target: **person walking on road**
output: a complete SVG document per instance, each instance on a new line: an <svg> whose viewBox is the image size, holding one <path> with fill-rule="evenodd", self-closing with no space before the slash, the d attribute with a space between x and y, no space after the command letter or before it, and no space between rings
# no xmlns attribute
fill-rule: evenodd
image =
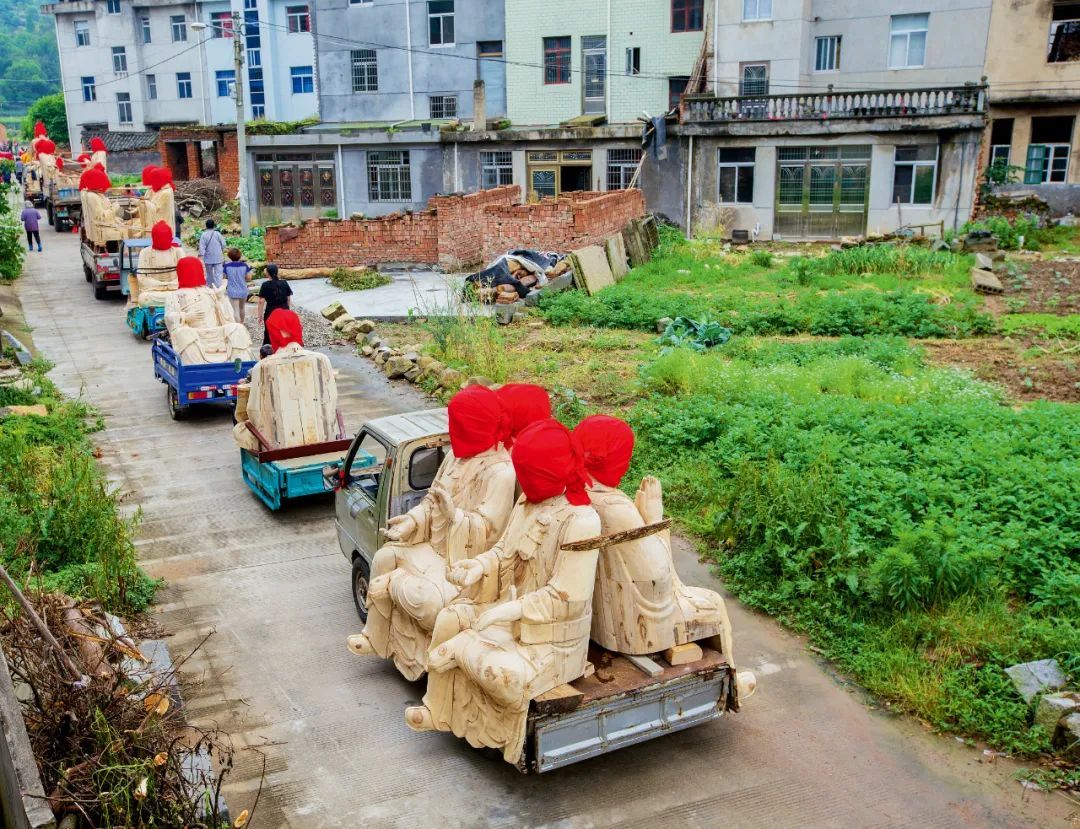
<svg viewBox="0 0 1080 829"><path fill-rule="evenodd" d="M19 183L22 183L25 169L25 164L21 156L17 156L15 162L15 175Z"/></svg>
<svg viewBox="0 0 1080 829"><path fill-rule="evenodd" d="M266 326L267 319L275 310L282 309L290 310L292 293L291 288L287 282L280 279L278 266L272 263L265 266L268 279L261 285L259 293L258 312L264 323L264 332L263 345L270 345L269 331Z"/></svg>
<svg viewBox="0 0 1080 829"><path fill-rule="evenodd" d="M39 226L40 216L30 200L27 200L21 213L20 218L23 224L27 238L28 250L32 252L34 248L34 242L36 241L38 253L42 251L42 247Z"/></svg>
<svg viewBox="0 0 1080 829"><path fill-rule="evenodd" d="M225 258L226 242L221 233L216 230L216 224L213 219L208 219L205 224L206 228L199 237L198 253L205 267L207 286L216 289L222 285L223 265Z"/></svg>
<svg viewBox="0 0 1080 829"><path fill-rule="evenodd" d="M235 247L228 250L227 255L229 260L224 264L223 268L226 281L226 292L235 313L238 322L243 323L245 319L245 312L248 295L248 284L251 267L243 260L241 251Z"/></svg>

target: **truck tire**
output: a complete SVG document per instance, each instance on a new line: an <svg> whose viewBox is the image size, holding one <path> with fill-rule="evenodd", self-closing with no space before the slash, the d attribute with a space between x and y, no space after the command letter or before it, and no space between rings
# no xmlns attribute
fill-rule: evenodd
<svg viewBox="0 0 1080 829"><path fill-rule="evenodd" d="M47 220L49 225L54 225L54 216L53 212L52 205L48 203L46 203Z"/></svg>
<svg viewBox="0 0 1080 829"><path fill-rule="evenodd" d="M94 297L98 300L105 300L108 296L108 287L103 283L96 283L94 286Z"/></svg>
<svg viewBox="0 0 1080 829"><path fill-rule="evenodd" d="M93 283L93 273L91 269L84 263L83 267L84 275L85 279L87 283Z"/></svg>
<svg viewBox="0 0 1080 829"><path fill-rule="evenodd" d="M370 580L370 568L362 555L356 554L353 559L351 580L354 603L360 620L366 623L368 615L367 606L367 593Z"/></svg>
<svg viewBox="0 0 1080 829"><path fill-rule="evenodd" d="M171 420L178 421L185 419L187 411L180 407L177 393L174 387L166 385L167 399Z"/></svg>
<svg viewBox="0 0 1080 829"><path fill-rule="evenodd" d="M57 218L54 223L54 229L56 233L61 233L67 230L67 224L66 220Z"/></svg>

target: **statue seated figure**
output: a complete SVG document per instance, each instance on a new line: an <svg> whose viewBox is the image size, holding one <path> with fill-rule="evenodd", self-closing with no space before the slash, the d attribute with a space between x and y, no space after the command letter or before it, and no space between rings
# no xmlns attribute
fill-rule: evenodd
<svg viewBox="0 0 1080 829"><path fill-rule="evenodd" d="M167 169L149 165L142 170L142 184L150 187L150 191L140 202L138 206L139 221L143 227L151 227L160 221L172 226L175 221L175 194L171 172Z"/></svg>
<svg viewBox="0 0 1080 829"><path fill-rule="evenodd" d="M463 594L437 616L428 660L428 687L422 704L406 710L406 723L415 730L448 730L473 745L501 749L507 762L516 763L522 752L530 701L546 691L582 676L586 667L597 550L568 552L561 549L567 543L597 537L601 522L589 503L579 448L569 430L551 419L532 425L519 435L510 454L522 492L504 533L492 549L451 569L450 582L463 586Z"/></svg>
<svg viewBox="0 0 1080 829"><path fill-rule="evenodd" d="M407 513L390 519L386 543L374 556L368 596L368 620L363 632L348 638L349 649L358 655L373 654L393 660L398 670L411 681L425 673L432 628L439 612L458 594L460 588L447 580L447 569L490 548L504 529L514 502L515 477L505 443L509 440L510 415L494 392L482 386L470 386L453 396L448 406L451 449L440 466L435 479L421 503Z"/></svg>
<svg viewBox="0 0 1080 829"><path fill-rule="evenodd" d="M732 666L730 625L722 596L711 590L685 586L680 580L673 564L668 531L601 548L597 570L597 582L593 597L592 640L609 650L629 654L650 654L695 641L708 639L711 645L723 653ZM620 419L598 414L583 420L575 430L583 449L585 468L594 481L589 493L600 519L605 536L659 522L663 517L661 484L655 477L644 477L633 501L618 487L631 462L634 440L632 429Z"/></svg>
<svg viewBox="0 0 1080 829"><path fill-rule="evenodd" d="M235 322L223 287L215 291L206 286L203 263L197 257L181 257L177 263L178 289L165 296L165 323L173 347L183 364L190 364L233 361L237 359L248 361L252 359L250 335L242 324Z"/></svg>
<svg viewBox="0 0 1080 829"><path fill-rule="evenodd" d="M159 222L151 229L151 245L140 251L137 264L136 273L129 277L129 305L143 307L164 306L167 294L177 290L179 286L176 269L178 261L184 256L181 248L173 245L173 228L164 222Z"/></svg>
<svg viewBox="0 0 1080 829"><path fill-rule="evenodd" d="M257 438L245 424L248 420L274 448L288 448L332 441L338 438L336 382L330 360L326 355L307 350L303 346L302 326L299 316L291 310L278 309L266 320L273 352L261 360L252 368L246 396L238 395L234 437L239 447L256 452L261 448Z"/></svg>

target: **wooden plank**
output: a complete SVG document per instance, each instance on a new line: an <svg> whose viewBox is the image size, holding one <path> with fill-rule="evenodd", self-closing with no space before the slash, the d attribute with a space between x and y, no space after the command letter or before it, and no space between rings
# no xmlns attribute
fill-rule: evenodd
<svg viewBox="0 0 1080 829"><path fill-rule="evenodd" d="M559 549L567 551L581 551L614 546L618 544L650 536L668 529L672 523L672 519L668 518L654 523L607 535L595 537L562 545Z"/></svg>
<svg viewBox="0 0 1080 829"><path fill-rule="evenodd" d="M345 451L350 447L352 440L347 438L346 439L280 449L266 450L255 454L260 463L289 459L336 452Z"/></svg>
<svg viewBox="0 0 1080 829"><path fill-rule="evenodd" d="M702 659L703 653L701 647L695 643L691 642L684 644L675 646L664 651L664 658L670 665L675 666L696 662Z"/></svg>
<svg viewBox="0 0 1080 829"><path fill-rule="evenodd" d="M652 678L658 677L664 673L664 669L658 664L650 658L646 656L623 654L624 657L636 668Z"/></svg>
<svg viewBox="0 0 1080 829"><path fill-rule="evenodd" d="M542 715L569 712L579 707L584 698L584 694L568 684L563 684L544 693L534 699L533 704L537 713Z"/></svg>
<svg viewBox="0 0 1080 829"><path fill-rule="evenodd" d="M592 675L573 680L570 684L584 695L583 704L589 704L595 701L626 693L632 693L648 687L692 674L708 675L720 670L728 670L727 660L718 651L706 645L702 645L703 657L699 662L666 668L659 677L651 677L636 668L624 655L607 650L590 642L589 661L596 666Z"/></svg>

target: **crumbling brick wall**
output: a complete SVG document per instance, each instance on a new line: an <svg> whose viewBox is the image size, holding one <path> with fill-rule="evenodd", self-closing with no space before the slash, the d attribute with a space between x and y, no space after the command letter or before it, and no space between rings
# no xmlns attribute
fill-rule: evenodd
<svg viewBox="0 0 1080 829"><path fill-rule="evenodd" d="M482 238L483 259L487 261L510 249L518 247L542 250L565 251L603 242L604 238L623 229L631 220L645 215L644 193L637 189L608 192L585 192L573 193L532 204L505 206L496 205L485 208Z"/></svg>
<svg viewBox="0 0 1080 829"><path fill-rule="evenodd" d="M205 128L163 128L159 131L158 146L160 165L170 169L176 182L203 176L200 149L201 141L212 141L215 145L217 164L217 177L228 194L236 195L239 185L239 162L235 132Z"/></svg>
<svg viewBox="0 0 1080 829"><path fill-rule="evenodd" d="M334 267L354 267L392 262L438 265L448 270L459 270L481 262L481 240L485 209L494 205L511 205L520 198L520 187L511 185L466 195L435 196L428 201L428 210L359 220L310 219L299 227L281 226L268 228L265 237L267 259L287 268Z"/></svg>

